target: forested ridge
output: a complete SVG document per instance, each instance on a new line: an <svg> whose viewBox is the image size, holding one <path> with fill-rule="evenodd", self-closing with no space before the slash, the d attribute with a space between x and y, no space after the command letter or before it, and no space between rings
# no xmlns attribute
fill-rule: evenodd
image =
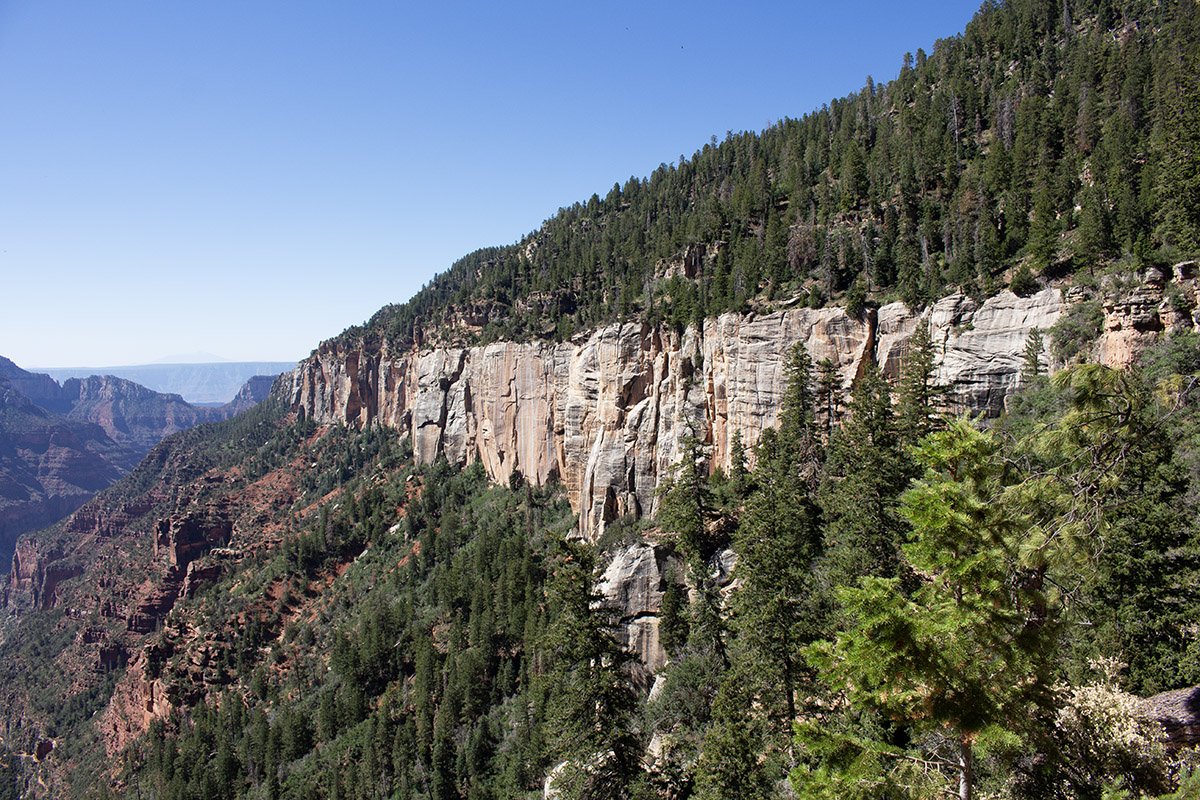
<svg viewBox="0 0 1200 800"><path fill-rule="evenodd" d="M956 289L980 297L1010 285L1021 294L1044 282L1117 262L1139 264L1194 255L1200 246L1200 15L1193 1L1018 0L985 4L960 36L939 40L930 54L906 55L897 78L882 84L869 79L861 91L758 133L730 133L693 154L564 209L515 245L480 250L461 259L406 303L386 307L353 336L368 332L400 342L458 335L491 340L542 336L564 338L607 321L635 316L684 324L723 312L759 307L800 294L815 306L836 300L853 308L899 298L916 307Z"/></svg>
<svg viewBox="0 0 1200 800"><path fill-rule="evenodd" d="M126 515L88 540L108 562L98 569L75 551L62 561L59 606L21 608L0 640L0 700L10 712L0 769L0 794L168 800L611 798L1007 798L1185 798L1200 795L1200 754L1168 739L1138 698L1200 684L1200 338L1166 331L1125 371L1080 362L1103 317L1097 299L1074 303L1053 333L1057 374L1048 376L1041 331L1030 334L1019 389L996 420L947 414L928 327L918 322L894 382L868 362L847 388L829 361L814 363L802 345L791 349L778 423L749 451L734 434L730 469L716 467L704 431L693 431L661 492L657 518L611 520L597 542L584 541L560 486L532 486L516 471L507 486L490 485L482 465L415 464L410 441L383 427L321 426L290 411L279 396L240 418L169 439L95 506ZM561 338L617 318L686 326L712 314L791 302L840 303L854 312L897 298L917 307L955 288L974 295L1129 273L1200 252L1200 11L1194 2L987 2L964 33L906 59L898 77L756 134L741 132L561 212L517 244L467 255L411 300L342 335L407 346L438 339ZM172 595L166 611L138 638L107 594L128 574L146 585L181 552L172 525L208 515L230 521L230 538L203 542ZM636 548L649 548L659 574L653 587L656 670L629 651L634 625L601 589L606 568ZM56 662L109 636L140 648L64 673ZM113 746L113 724L149 720L148 731ZM78 532L63 525L40 536L50 551Z"/></svg>
<svg viewBox="0 0 1200 800"><path fill-rule="evenodd" d="M1136 697L1200 682L1200 543L1195 524L1200 458L1200 342L1183 334L1163 342L1128 371L1081 364L1048 378L1036 350L1026 362L1027 381L1006 415L989 427L940 414L929 359L913 358L895 387L869 369L845 398L822 380L801 346L792 352L782 417L751 455L739 447L730 474L708 468L706 446L693 438L664 491L659 518L614 524L594 546L572 537L574 517L554 486L489 486L481 465L412 467L405 448L376 429L331 432L317 456L313 492L341 483L337 501L298 521L282 543L205 589L153 645L154 675L186 702L125 751L113 783L94 782L114 765L84 758L77 785L86 796L177 798L485 798L541 796L545 782L562 798L976 797L1051 798L1195 796L1197 753L1168 746L1158 722L1143 716ZM595 588L606 563L639 542L652 542L667 564L658 631L669 661L654 677L622 648L618 612ZM268 442L301 439L286 422ZM840 425L824 416L831 404L847 409ZM188 626L220 634L188 640Z"/></svg>

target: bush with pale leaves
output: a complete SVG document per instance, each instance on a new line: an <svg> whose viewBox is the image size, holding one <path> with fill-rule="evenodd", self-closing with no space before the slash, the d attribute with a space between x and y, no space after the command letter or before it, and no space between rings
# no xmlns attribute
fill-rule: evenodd
<svg viewBox="0 0 1200 800"><path fill-rule="evenodd" d="M1117 664L1097 664L1103 676L1098 682L1081 686L1061 688L1061 706L1055 722L1067 793L1089 795L1106 786L1120 785L1135 795L1163 793L1170 788L1170 763L1164 741L1164 732L1157 722L1139 714L1139 698L1118 689L1115 680Z"/></svg>

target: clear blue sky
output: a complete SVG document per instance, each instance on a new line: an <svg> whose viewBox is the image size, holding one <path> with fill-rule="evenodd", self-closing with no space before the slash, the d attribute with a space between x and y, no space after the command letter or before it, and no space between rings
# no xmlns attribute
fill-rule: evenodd
<svg viewBox="0 0 1200 800"><path fill-rule="evenodd" d="M294 360L388 302L404 300L459 256L479 247L514 242L563 206L673 161L729 130L758 130L783 116L795 117L860 87L868 74L883 82L896 76L903 54L961 31L979 2L912 0L906 3L748 2L448 3L105 0L2 0L0 12L0 353L25 366L110 365L153 361L168 354L207 351L232 360Z"/></svg>

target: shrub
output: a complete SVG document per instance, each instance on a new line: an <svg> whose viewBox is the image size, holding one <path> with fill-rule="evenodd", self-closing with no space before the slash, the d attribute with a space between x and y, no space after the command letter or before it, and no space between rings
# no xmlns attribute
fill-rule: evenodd
<svg viewBox="0 0 1200 800"><path fill-rule="evenodd" d="M1064 363L1071 361L1097 339L1102 331L1104 315L1100 302L1094 299L1080 302L1071 307L1055 324L1049 331L1051 339L1051 352L1058 361Z"/></svg>
<svg viewBox="0 0 1200 800"><path fill-rule="evenodd" d="M1140 792L1161 793L1169 788L1169 763L1162 729L1156 721L1143 717L1139 712L1139 698L1116 688L1117 664L1110 660L1102 660L1096 664L1102 675L1096 683L1063 689L1063 702L1054 723L1064 777L1078 796L1093 796L1106 787L1118 786Z"/></svg>
<svg viewBox="0 0 1200 800"><path fill-rule="evenodd" d="M1022 264L1017 270L1010 283L1010 288L1013 293L1021 297L1025 297L1035 293L1041 289L1040 285L1026 264Z"/></svg>

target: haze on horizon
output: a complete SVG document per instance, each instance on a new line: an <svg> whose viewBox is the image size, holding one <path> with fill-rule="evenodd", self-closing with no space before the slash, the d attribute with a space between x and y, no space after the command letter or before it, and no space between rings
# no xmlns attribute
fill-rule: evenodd
<svg viewBox="0 0 1200 800"><path fill-rule="evenodd" d="M782 116L798 117L862 86L868 74L882 82L896 76L904 53L960 32L979 3L746 4L735 10L718 3L612 4L602 8L544 3L418 7L375 1L348 7L263 3L156 4L129 0L98 4L24 0L0 5L0 147L7 157L0 175L0 353L19 364L46 367L151 363L169 353L212 352L232 361L296 361L328 337L411 295L457 258L477 248L514 242L560 208L690 154L725 131L758 130Z"/></svg>

